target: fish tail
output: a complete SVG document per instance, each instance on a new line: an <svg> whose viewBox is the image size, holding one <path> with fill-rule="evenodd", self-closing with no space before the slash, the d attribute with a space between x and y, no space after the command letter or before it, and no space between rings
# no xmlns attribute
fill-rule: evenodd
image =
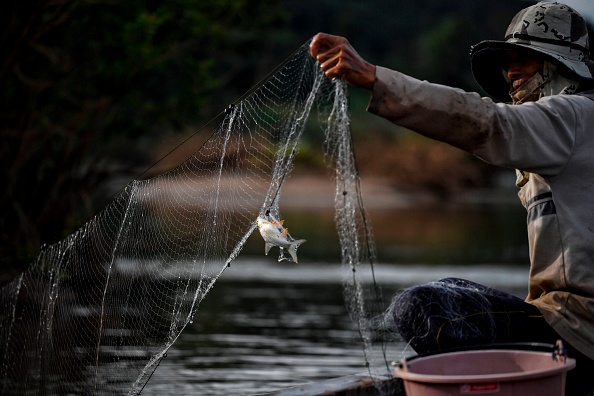
<svg viewBox="0 0 594 396"><path fill-rule="evenodd" d="M292 259L295 263L298 263L297 252L297 248L306 241L305 239L302 239L298 240L292 241L287 249Z"/></svg>

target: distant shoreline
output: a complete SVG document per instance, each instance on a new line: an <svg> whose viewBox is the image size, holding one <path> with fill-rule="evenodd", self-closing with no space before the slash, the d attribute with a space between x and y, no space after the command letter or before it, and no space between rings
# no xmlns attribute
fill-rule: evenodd
<svg viewBox="0 0 594 396"><path fill-rule="evenodd" d="M471 189L452 195L445 199L429 192L405 192L393 187L386 178L377 178L361 177L361 185L364 207L377 209L386 208L402 208L419 205L433 205L457 203L519 203L516 193L512 188L506 189ZM302 208L313 208L334 207L335 182L329 176L317 175L297 175L287 178L283 186L280 203L281 207Z"/></svg>

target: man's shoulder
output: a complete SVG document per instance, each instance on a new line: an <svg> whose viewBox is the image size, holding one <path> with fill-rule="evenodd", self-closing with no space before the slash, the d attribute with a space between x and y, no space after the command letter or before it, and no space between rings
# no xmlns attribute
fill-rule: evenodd
<svg viewBox="0 0 594 396"><path fill-rule="evenodd" d="M560 103L565 102L570 103L574 106L586 105L589 109L591 105L594 105L594 90L589 90L587 91L583 91L571 94L560 94L556 95L546 96L538 100L537 102ZM525 103L529 104L530 102Z"/></svg>
<svg viewBox="0 0 594 396"><path fill-rule="evenodd" d="M594 101L594 90L589 90L587 91L583 91L576 94L582 96L583 96L588 98Z"/></svg>

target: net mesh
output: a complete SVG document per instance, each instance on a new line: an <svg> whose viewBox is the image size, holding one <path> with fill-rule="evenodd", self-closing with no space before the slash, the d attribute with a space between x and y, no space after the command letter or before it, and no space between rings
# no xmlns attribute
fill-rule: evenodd
<svg viewBox="0 0 594 396"><path fill-rule="evenodd" d="M257 229L256 218L263 214L281 218L278 202L284 180L289 173L310 113L315 109L326 132L325 151L336 182L336 221L341 244L348 308L365 344L369 343L363 290L357 278L359 264L374 262L374 252L370 230L363 210L358 177L351 145L345 83L326 78L309 54L306 43L264 82L227 109L215 132L193 155L174 169L149 180L134 180L115 196L112 202L77 231L60 242L44 248L29 269L1 290L0 373L0 394L46 393L51 394L138 394L163 356L193 318L201 302L218 278L238 255L247 239ZM288 259L281 248L279 260Z"/></svg>

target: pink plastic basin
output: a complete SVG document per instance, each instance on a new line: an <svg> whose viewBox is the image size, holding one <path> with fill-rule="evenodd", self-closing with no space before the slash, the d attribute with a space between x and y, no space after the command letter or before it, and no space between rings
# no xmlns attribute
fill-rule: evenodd
<svg viewBox="0 0 594 396"><path fill-rule="evenodd" d="M564 396L566 372L575 367L575 360L569 358L564 362L553 361L551 353L515 350L474 350L439 354L407 360L403 359L394 374L403 379L407 396L481 395L516 396L538 395Z"/></svg>

